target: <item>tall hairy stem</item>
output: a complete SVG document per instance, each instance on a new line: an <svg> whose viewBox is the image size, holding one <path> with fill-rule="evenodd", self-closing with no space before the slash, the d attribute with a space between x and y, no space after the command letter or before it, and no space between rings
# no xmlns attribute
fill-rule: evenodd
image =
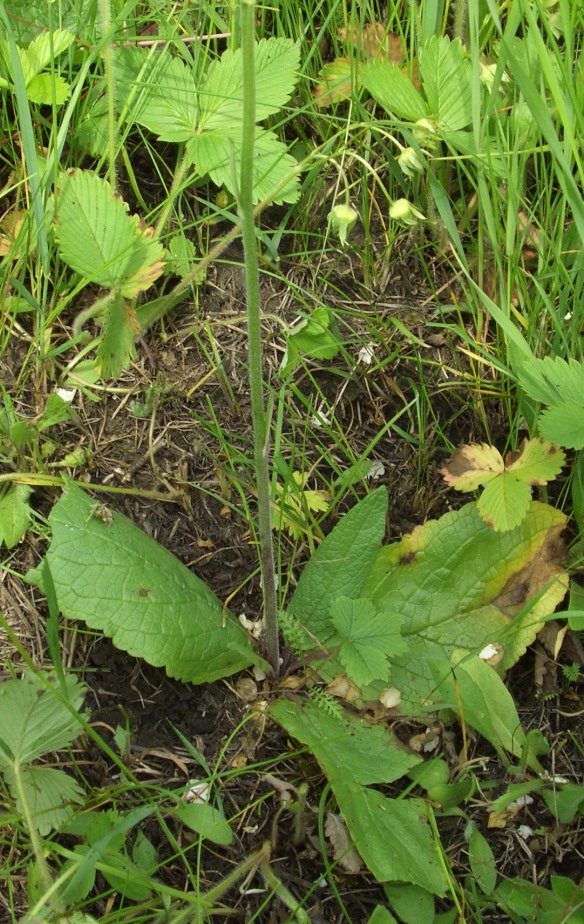
<svg viewBox="0 0 584 924"><path fill-rule="evenodd" d="M241 168L238 201L244 250L246 287L249 379L254 437L254 454L258 508L258 529L263 597L263 616L266 656L276 676L279 669L279 644L278 635L276 577L270 508L269 445L269 424L265 405L262 366L261 316L257 240L253 204L253 177L256 113L255 98L255 13L254 0L241 0L241 43L243 67L243 114Z"/></svg>

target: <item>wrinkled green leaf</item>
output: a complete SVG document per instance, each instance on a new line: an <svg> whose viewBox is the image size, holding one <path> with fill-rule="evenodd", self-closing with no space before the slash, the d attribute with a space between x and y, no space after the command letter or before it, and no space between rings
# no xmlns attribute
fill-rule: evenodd
<svg viewBox="0 0 584 924"><path fill-rule="evenodd" d="M368 785L393 782L421 763L421 758L402 749L393 734L381 725L375 726L347 713L344 719L329 714L310 701L302 707L295 703L279 700L270 705L270 713L275 720L285 727L291 736L301 741L309 747L328 774L328 770L335 767L349 779L360 785Z"/></svg>
<svg viewBox="0 0 584 924"><path fill-rule="evenodd" d="M344 720L330 715L314 704L307 704L304 708L295 703L281 700L270 706L271 715L294 737L310 748L326 774L357 849L370 870L379 881L402 881L416 884L434 894L445 895L446 882L429 826L426 805L419 799L400 800L388 798L366 784L397 779L418 761L417 757L403 752L390 732L380 726L369 726L362 720L353 718Z"/></svg>
<svg viewBox="0 0 584 924"><path fill-rule="evenodd" d="M382 549L363 585L380 610L399 613L403 619L402 634L410 647L407 655L392 659L392 684L402 692L402 710L418 712L437 700L435 679L429 665L432 660L449 662L456 648L476 655L488 644L497 641L503 645L502 671L513 665L536 636L546 616L553 611L566 593L567 579L563 569L563 547L560 536L566 521L561 511L533 501L526 517L518 527L508 533L494 533L481 519L475 505L471 504L415 529L409 536ZM304 612L311 612L308 601Z"/></svg>
<svg viewBox="0 0 584 924"><path fill-rule="evenodd" d="M207 682L243 669L257 660L244 630L230 613L222 626L222 603L206 585L169 552L119 514L102 515L98 504L71 483L66 487L62 499L54 506L49 519L54 534L46 557L52 576L59 607L66 618L80 620L111 637L118 647L157 666L165 668L170 676L195 683Z"/></svg>

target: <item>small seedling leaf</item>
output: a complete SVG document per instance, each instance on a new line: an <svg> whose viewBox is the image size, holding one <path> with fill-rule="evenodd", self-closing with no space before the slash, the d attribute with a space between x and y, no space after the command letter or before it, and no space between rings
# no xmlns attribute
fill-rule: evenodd
<svg viewBox="0 0 584 924"><path fill-rule="evenodd" d="M482 892L489 895L493 892L496 886L497 875L494 854L488 842L475 825L471 833L468 846L470 867L475 880Z"/></svg>
<svg viewBox="0 0 584 924"><path fill-rule="evenodd" d="M169 676L196 683L207 682L243 669L257 660L245 631L229 612L222 626L222 604L206 585L169 552L123 517L115 513L106 521L97 513L95 502L71 483L49 516L53 536L46 559L50 568L60 609L66 618L80 620L110 636L118 647L157 666L165 667Z"/></svg>
<svg viewBox="0 0 584 924"><path fill-rule="evenodd" d="M424 45L420 60L420 71L431 118L435 119L441 130L454 131L465 128L472 122L472 73L471 66L461 42L457 40L452 41L446 36L432 36Z"/></svg>
<svg viewBox="0 0 584 924"><path fill-rule="evenodd" d="M20 484L13 484L0 500L0 546L3 541L8 549L13 548L25 534L30 524L32 515L29 500L32 490L29 486Z"/></svg>
<svg viewBox="0 0 584 924"><path fill-rule="evenodd" d="M221 846L229 846L233 840L233 833L228 821L220 810L207 803L191 803L179 802L173 810L173 814L184 824L203 838Z"/></svg>
<svg viewBox="0 0 584 924"><path fill-rule="evenodd" d="M382 60L375 60L365 65L361 71L361 82L376 101L388 112L392 113L399 118L414 122L429 116L428 107L408 76L403 73L399 67Z"/></svg>
<svg viewBox="0 0 584 924"><path fill-rule="evenodd" d="M497 449L485 443L464 445L457 450L450 461L440 471L446 482L455 489L465 493L473 491L495 478L504 471L504 460Z"/></svg>
<svg viewBox="0 0 584 924"><path fill-rule="evenodd" d="M148 288L164 269L162 245L153 236L152 230L145 227L137 215L128 216L128 207L119 196L114 195L108 182L90 171L74 170L61 179L56 232L62 259L88 282L95 282L110 288L118 288L125 297L133 297Z"/></svg>

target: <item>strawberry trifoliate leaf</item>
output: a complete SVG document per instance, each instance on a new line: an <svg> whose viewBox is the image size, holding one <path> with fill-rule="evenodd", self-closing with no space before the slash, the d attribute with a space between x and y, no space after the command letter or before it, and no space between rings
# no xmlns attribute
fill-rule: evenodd
<svg viewBox="0 0 584 924"><path fill-rule="evenodd" d="M125 297L133 297L148 288L164 269L162 245L136 215L128 216L128 206L120 197L114 194L108 182L90 171L75 170L62 178L57 206L56 234L62 259L74 270L87 280L112 288L119 288Z"/></svg>
<svg viewBox="0 0 584 924"><path fill-rule="evenodd" d="M558 475L565 462L565 454L558 446L539 438L534 438L529 440L524 440L518 452L510 454L506 462L506 471L513 474L520 481L532 485L544 485Z"/></svg>
<svg viewBox="0 0 584 924"><path fill-rule="evenodd" d="M192 136L196 126L198 111L194 79L192 73L180 59L171 55L168 50L158 51L125 47L117 50L115 54L116 76L116 92L120 109L126 112L127 121L142 124L164 141L181 142Z"/></svg>
<svg viewBox="0 0 584 924"><path fill-rule="evenodd" d="M374 680L386 680L389 675L388 657L403 654L408 647L400 635L401 619L398 615L380 612L371 601L365 598L352 599L342 596L335 600L330 609L331 620L341 639L339 657L349 678L360 687Z"/></svg>
<svg viewBox="0 0 584 924"><path fill-rule="evenodd" d="M254 203L270 197L275 204L286 202L295 202L299 196L299 182L296 173L298 166L297 161L288 153L284 144L279 141L273 133L258 128L255 139L253 177L253 197ZM241 133L231 130L206 131L187 142L187 150L200 175L208 173L217 185L226 187L232 194L236 194L236 182L241 170Z"/></svg>
<svg viewBox="0 0 584 924"><path fill-rule="evenodd" d="M572 449L579 450L584 449L584 403L576 403L572 401L565 401L543 411L539 419L539 430L546 439Z"/></svg>
<svg viewBox="0 0 584 924"><path fill-rule="evenodd" d="M225 51L219 60L212 62L199 95L199 130L234 129L240 130L242 118L243 86L242 54L240 49ZM280 110L289 99L296 83L296 74L299 64L299 47L292 40L284 38L273 38L259 41L256 46L256 122L261 121Z"/></svg>
<svg viewBox="0 0 584 924"><path fill-rule="evenodd" d="M529 484L521 481L513 474L506 472L487 484L477 503L477 509L482 519L496 532L507 532L513 529L523 521L529 509L532 499Z"/></svg>
<svg viewBox="0 0 584 924"><path fill-rule="evenodd" d="M473 491L495 478L503 472L505 467L503 458L497 449L485 443L464 445L455 452L451 460L440 471L447 483L454 488L464 493Z"/></svg>
<svg viewBox="0 0 584 924"><path fill-rule="evenodd" d="M524 391L531 397L538 402L551 405L558 404L564 401L572 401L581 407L584 400L584 365L572 358L567 361L559 357L546 357L542 359L531 359L522 366L519 375L519 382Z"/></svg>

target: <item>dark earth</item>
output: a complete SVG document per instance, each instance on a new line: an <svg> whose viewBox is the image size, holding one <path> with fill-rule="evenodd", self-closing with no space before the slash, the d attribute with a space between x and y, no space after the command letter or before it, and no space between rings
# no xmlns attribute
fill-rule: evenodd
<svg viewBox="0 0 584 924"><path fill-rule="evenodd" d="M456 289L447 285L448 271L437 262L432 287L424 282L410 241L374 293L359 279L356 254L342 255L318 273L284 260L276 273L264 277L266 376L276 392L284 342L275 316L291 323L304 308L286 280L334 308L348 354L331 362L309 362L295 374L295 389L287 392L280 452L294 467L293 446L299 444L315 486L330 485L336 475L329 463L335 456L340 470L361 455L387 421L395 419L368 456L383 463L390 499L387 538L391 539L463 502L443 484L437 471L457 444L486 439L503 448L507 437L503 385L493 380L482 392L469 390L463 344L444 328L442 312L456 305ZM254 514L250 411L246 380L244 300L239 254L234 246L208 273L197 294L148 332L129 371L96 402L77 398L78 424L61 425L51 434L67 452L74 445L92 449L90 464L70 476L106 486L159 492L160 498L107 494L107 504L125 514L188 565L235 611L256 619L262 614L256 552L245 503ZM114 734L118 725L127 730L125 762L141 786L183 788L202 770L177 733L190 742L220 776L223 806L236 834L231 848L203 846L199 862L201 891L212 888L266 841L270 841L273 870L294 897L308 896L305 907L312 922L366 922L376 904L387 904L383 888L365 871L333 870L332 848L318 827L334 802L318 766L265 717L260 706L278 693L278 683L262 680L255 690L237 677L198 688L171 681L161 671L115 650L109 641L69 625L62 634L63 663L79 672L90 688L87 701L93 727L115 751ZM513 822L501 829L487 830L485 805L514 779L485 742L471 735L468 754L484 787L464 808L490 841L500 877L521 876L545 886L553 873L581 879L583 866L582 816L571 825L558 825L540 800L522 810L521 820L537 833L526 843ZM556 664L542 640L511 670L508 680L526 730L537 727L547 736L557 760L552 772L584 782L584 752L581 734L582 679L570 684L560 670L561 664L584 664L578 638L568 635ZM42 535L35 532L18 547L0 584L3 610L22 644L38 665L50 666L44 633L45 601L17 576L37 564L47 547ZM127 809L141 797L135 784L120 785L120 770L90 739L78 741L74 751L76 767L104 807ZM233 921L285 922L293 916L259 874L235 886L222 898L221 916ZM439 817L439 829L456 881L470 877L464 817ZM166 861L159 878L181 892L191 888L182 865L170 856L169 841L153 821L143 828ZM347 445L346 458L308 419L325 401L342 428ZM293 843L295 816L282 802L280 787L308 785L300 842ZM379 339L380 326L386 333L384 362L373 372L355 361L357 345ZM306 538L297 543L280 533L282 567L298 569L310 552ZM101 921L122 902L100 882L86 909ZM367 488L363 480L345 492L333 516L319 523L324 535ZM441 729L440 748L451 766L456 767L462 744L457 727ZM18 413L30 418L43 406L42 380L25 389ZM32 497L39 516L47 515L60 492L39 486ZM11 365L0 370L6 389L14 378L25 345L14 341ZM415 416L421 378L430 397L434 418ZM4 677L19 669L22 657L5 641ZM394 728L405 744L425 727L399 721ZM483 910L484 923L507 920L494 906L491 916ZM119 920L137 921L128 901ZM189 848L192 867L197 867L197 841ZM14 886L25 909L25 882ZM188 833L174 831L178 844L185 845ZM439 911L453 906L437 901Z"/></svg>

